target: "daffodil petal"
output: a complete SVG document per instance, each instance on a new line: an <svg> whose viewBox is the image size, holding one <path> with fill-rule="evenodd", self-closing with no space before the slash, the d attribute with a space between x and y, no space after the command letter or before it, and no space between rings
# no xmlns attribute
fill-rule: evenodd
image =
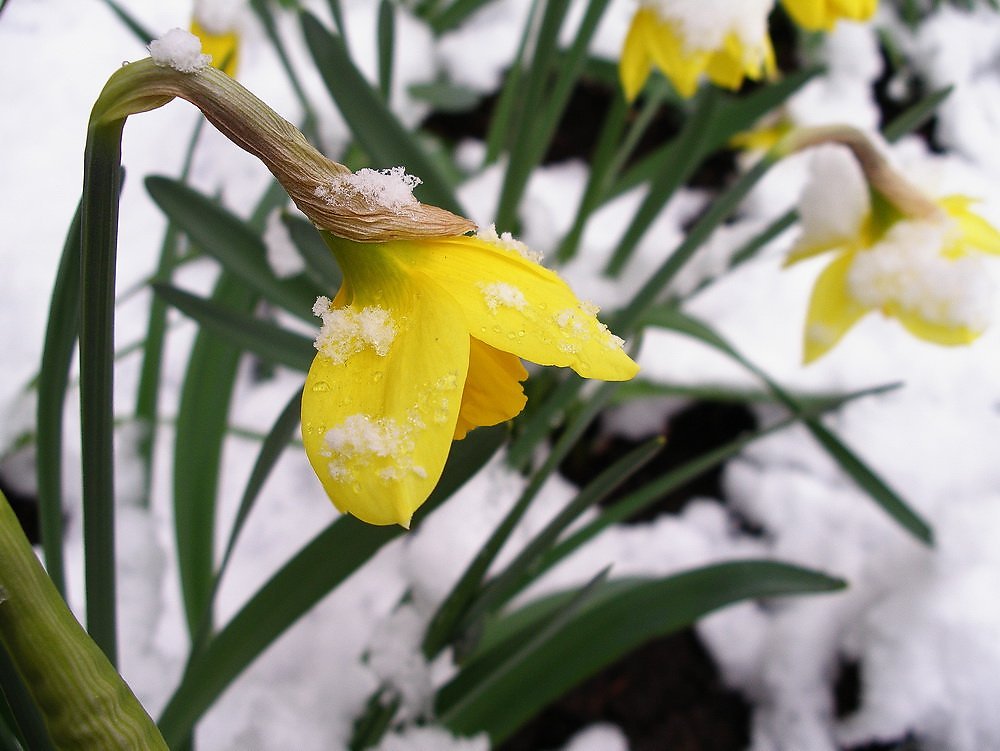
<svg viewBox="0 0 1000 751"><path fill-rule="evenodd" d="M583 377L605 380L626 380L634 376L639 368L622 349L622 342L596 319L596 309L581 302L555 273L509 249L472 237L451 237L432 240L399 241L385 244L386 249L398 262L427 277L458 303L471 335L491 346L537 364L570 367Z"/></svg>
<svg viewBox="0 0 1000 751"><path fill-rule="evenodd" d="M809 364L828 352L868 310L854 299L848 288L847 276L854 259L854 252L849 252L838 256L822 271L814 285L809 305L804 335L804 363Z"/></svg>
<svg viewBox="0 0 1000 751"><path fill-rule="evenodd" d="M968 209L975 201L969 197L958 195L952 195L939 200L939 203L945 210L958 224L960 236L956 243L959 247L970 246L982 252L991 254L1000 255L1000 233L989 222Z"/></svg>
<svg viewBox="0 0 1000 751"><path fill-rule="evenodd" d="M786 11L795 23L804 29L812 31L829 31L834 25L836 18L829 10L827 6L827 0L783 0L783 4Z"/></svg>
<svg viewBox="0 0 1000 751"><path fill-rule="evenodd" d="M619 75L626 100L630 102L636 98L643 88L650 74L652 59L646 46L646 34L643 30L642 25L650 22L649 15L650 11L643 9L634 15L623 47L619 63Z"/></svg>
<svg viewBox="0 0 1000 751"><path fill-rule="evenodd" d="M529 376L519 358L472 338L470 350L470 362L454 438L461 441L472 428L495 425L515 417L524 407L526 400L521 383Z"/></svg>
<svg viewBox="0 0 1000 751"><path fill-rule="evenodd" d="M371 524L408 526L413 512L425 501L440 477L454 434L469 363L469 338L460 309L447 296L432 295L405 276L389 277L379 291L379 303L387 316L381 327L391 332L371 345L362 335L327 347L335 356L318 353L307 376L302 403L302 436L310 463L336 507ZM372 301L355 298L343 312L348 324L375 306L361 307Z"/></svg>
<svg viewBox="0 0 1000 751"><path fill-rule="evenodd" d="M652 9L644 9L639 12L648 14L648 19L640 28L645 37L646 50L662 73L669 79L679 93L686 98L692 97L696 92L700 78L708 64L709 52L686 49L684 42L670 22L659 18Z"/></svg>
<svg viewBox="0 0 1000 751"><path fill-rule="evenodd" d="M885 314L895 318L911 333L918 338L940 345L951 346L968 345L983 333L966 326L949 326L928 321L915 312L896 305L890 305L884 310Z"/></svg>

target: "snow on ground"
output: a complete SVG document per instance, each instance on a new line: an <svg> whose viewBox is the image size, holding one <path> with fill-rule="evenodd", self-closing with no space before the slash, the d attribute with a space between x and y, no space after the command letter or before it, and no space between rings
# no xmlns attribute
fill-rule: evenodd
<svg viewBox="0 0 1000 751"><path fill-rule="evenodd" d="M933 524L937 545L929 550L910 539L839 472L802 429L792 429L754 444L726 469L725 486L733 508L764 530L761 538L740 534L717 499L700 499L679 515L607 533L536 586L538 592L578 582L613 562L613 575L664 574L730 556L764 555L820 568L852 582L846 593L778 603L739 605L707 618L699 627L727 680L755 701L753 750L824 749L915 735L927 750L1000 748L1000 728L992 704L1000 688L1000 614L995 595L1000 584L1000 470L992 451L1000 441L1000 309L994 311L994 328L968 349L942 350L911 338L894 322L870 315L828 356L807 370L799 366L801 326L816 263L779 268L795 232L789 232L754 261L695 296L688 305L782 383L803 389L845 390L898 380L906 384L892 393L855 402L828 423ZM427 617L524 484L495 460L420 530L388 548L293 627L220 700L199 728L200 742L209 749L340 749L378 674L397 676L418 708L428 681L440 680L441 667L414 664L371 640L393 638ZM0 384L1 453L32 422L32 400L23 392L36 370L54 271L80 188L85 118L105 79L123 61L146 53L100 2L11 2L0 17L0 67L0 100L18 105L0 121L5 169L0 176L0 194L5 200L0 340L8 364ZM942 110L940 134L952 156L929 155L915 138L896 146L893 158L922 183L982 197L982 215L1000 220L1000 167L994 146L1000 19L986 9L971 13L945 8L912 37L883 10L880 17L934 85L957 84ZM164 704L181 669L186 648L171 538L169 427L161 427L153 509L146 511L134 503L133 425L121 429L119 547L124 673L154 715ZM302 456L291 450L283 456L248 522L220 595L219 618L228 618L279 565L335 516ZM407 123L418 122L422 106L405 97L407 82L433 80L439 68L458 82L489 91L513 55L529 2L497 0L434 48L428 31L399 9L401 54L393 97ZM146 174L177 175L196 116L187 104L175 103L128 122L123 153L128 175L121 208L119 290L126 290L152 271L165 222L141 186ZM683 190L646 235L618 285L597 276L642 194L625 194L595 216L566 275L582 295L607 308L620 303L682 237L682 226L706 204L704 193ZM860 93L880 72L871 28L843 24L819 51L831 69L790 103L789 116L808 125L838 119L869 127L876 116L870 96ZM809 155L781 163L748 199L741 220L718 232L674 288L684 293L720 269L728 251L790 206L805 180ZM676 335L653 331L646 335L640 358L645 377L663 382L753 384L752 379L717 354ZM191 181L245 216L265 185L265 171L208 127L196 155ZM586 174L580 163L540 169L529 185L523 240L548 253L569 223ZM240 80L292 121L302 114L253 15L244 11ZM271 381L253 382L244 372L237 386L233 421L244 428L266 429L297 385L297 377L280 369ZM318 111L325 146L343 143L346 132L310 65L291 18L279 24ZM462 147L471 176L460 192L472 217L487 221L496 202L500 173L494 168L475 173L483 149L472 142ZM234 436L226 448L220 531L230 523L254 456L254 442ZM375 3L345 2L352 51L369 75L374 71ZM842 662L859 664L863 700L857 713L838 721L833 715L832 683ZM168 414L174 409L193 327L179 316L169 345L164 398ZM191 4L130 0L125 5L156 33L187 25ZM382 749L483 749L483 739L449 739L432 729L386 738ZM78 476L68 476L71 601L81 607ZM572 496L573 488L554 477L514 540L523 541ZM620 45L633 4L618 0L602 23L594 48L611 57ZM142 338L147 297L141 293L119 307L118 347ZM627 744L614 726L598 725L580 731L566 749L625 749ZM132 357L118 366L119 415L129 414L138 366ZM180 283L203 292L212 282L208 263L185 268ZM31 484L24 454L5 462L4 471ZM79 439L72 407L67 414L67 450L77 455ZM412 609L390 618L405 590L412 591ZM611 424L635 424L625 407Z"/></svg>

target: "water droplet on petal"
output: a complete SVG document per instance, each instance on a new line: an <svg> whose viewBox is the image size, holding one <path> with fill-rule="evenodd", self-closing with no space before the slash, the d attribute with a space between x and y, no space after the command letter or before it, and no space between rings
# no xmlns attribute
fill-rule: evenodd
<svg viewBox="0 0 1000 751"><path fill-rule="evenodd" d="M324 381L318 381L312 385L312 392L320 393L329 392L330 388L328 383Z"/></svg>
<svg viewBox="0 0 1000 751"><path fill-rule="evenodd" d="M378 383L383 379L384 375L383 371L375 371L372 376L373 382Z"/></svg>

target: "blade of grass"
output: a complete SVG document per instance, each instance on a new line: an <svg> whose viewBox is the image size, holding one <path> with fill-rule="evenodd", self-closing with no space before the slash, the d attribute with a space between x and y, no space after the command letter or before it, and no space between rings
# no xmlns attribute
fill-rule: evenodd
<svg viewBox="0 0 1000 751"><path fill-rule="evenodd" d="M404 531L398 527L376 527L344 515L333 522L268 581L190 664L178 688L168 703L158 724L170 747L188 734L196 721L240 673L302 615L367 561L380 549ZM454 444L441 481L414 519L416 525L465 483L496 452L506 435L505 427L477 429L465 439Z"/></svg>
<svg viewBox="0 0 1000 751"><path fill-rule="evenodd" d="M69 228L53 287L39 372L37 378L36 449L36 472L39 524L46 569L58 591L65 597L65 570L63 557L62 498L62 452L63 418L71 365L79 331L81 276L81 238L82 224L81 207L78 207Z"/></svg>
<svg viewBox="0 0 1000 751"><path fill-rule="evenodd" d="M491 0L457 0L430 19L430 25L437 36L456 27Z"/></svg>
<svg viewBox="0 0 1000 751"><path fill-rule="evenodd" d="M894 143L904 136L920 127L934 115L940 105L953 91L954 86L947 86L932 93L903 112L883 128L883 135L890 143Z"/></svg>
<svg viewBox="0 0 1000 751"><path fill-rule="evenodd" d="M224 307L212 300L205 299L168 285L156 284L154 288L157 295L166 302L194 320L207 330L266 361L284 365L300 372L306 372L316 352L310 339L232 308Z"/></svg>
<svg viewBox="0 0 1000 751"><path fill-rule="evenodd" d="M300 16L301 26L310 52L329 92L358 142L376 164L388 166L403 165L424 182L416 189L423 200L460 214L462 210L447 179L413 134L405 128L371 87L349 57L343 38L334 36L310 13L302 12Z"/></svg>

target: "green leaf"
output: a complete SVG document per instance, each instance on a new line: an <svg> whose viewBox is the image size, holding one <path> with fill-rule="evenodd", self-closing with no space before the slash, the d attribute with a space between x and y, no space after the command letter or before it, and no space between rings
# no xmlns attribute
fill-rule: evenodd
<svg viewBox="0 0 1000 751"><path fill-rule="evenodd" d="M269 302L308 322L313 323L311 309L317 294L316 289L300 280L284 280L277 277L267 263L265 246L257 230L222 207L216 202L182 183L163 177L148 177L145 182L149 194L169 219L184 231L195 244L218 260L225 269L254 289Z"/></svg>
<svg viewBox="0 0 1000 751"><path fill-rule="evenodd" d="M632 579L605 583L565 622L552 629L541 628L555 608L566 606L566 594L532 606L529 614L513 615L514 624L497 624L505 636L494 643L490 651L479 654L478 660L489 660L497 667L489 671L478 671L475 658L440 692L437 705L440 721L459 736L485 731L496 745L565 691L649 641L671 633L728 604L748 599L837 591L846 583L818 572L769 561L739 561L713 565L661 579ZM533 638L541 630L543 638Z"/></svg>
<svg viewBox="0 0 1000 751"><path fill-rule="evenodd" d="M222 306L218 302L199 297L172 286L163 284L154 284L154 291L165 301L226 341L271 363L281 364L301 372L306 372L310 366L315 353L312 341L306 337L257 318L245 312Z"/></svg>
<svg viewBox="0 0 1000 751"><path fill-rule="evenodd" d="M953 91L954 86L948 86L933 92L900 114L883 128L883 135L891 143L898 141L901 137L917 129L935 114L939 106Z"/></svg>
<svg viewBox="0 0 1000 751"><path fill-rule="evenodd" d="M6 724L10 734L18 744L4 747L16 751L56 751L36 704L3 643L0 641L0 710L4 714L0 725Z"/></svg>
<svg viewBox="0 0 1000 751"><path fill-rule="evenodd" d="M240 673L302 615L365 563L386 544L403 533L400 527L377 527L365 524L349 516L342 516L333 522L268 581L201 652L192 659L178 689L168 703L158 724L171 748L188 734L196 721ZM474 430L466 439L454 444L442 477L431 496L414 518L417 525L480 469L496 451L506 436L506 428L500 427Z"/></svg>
<svg viewBox="0 0 1000 751"><path fill-rule="evenodd" d="M492 0L455 0L450 5L431 19L431 25L435 33L439 35L458 26L471 15Z"/></svg>
<svg viewBox="0 0 1000 751"><path fill-rule="evenodd" d="M462 113L473 109L478 105L482 97L478 91L461 85L443 81L439 81L431 83L412 84L407 88L411 97L427 103L436 111L450 113Z"/></svg>
<svg viewBox="0 0 1000 751"><path fill-rule="evenodd" d="M847 474L892 518L915 537L926 544L933 545L933 532L925 520L918 514L868 466L813 416L804 417L804 424L813 436ZM646 318L647 323L670 329L697 339L727 355L757 377L779 401L795 414L803 414L802 405L764 372L738 352L727 342L707 325L671 307L662 306L651 312Z"/></svg>
<svg viewBox="0 0 1000 751"><path fill-rule="evenodd" d="M342 38L331 34L311 13L303 12L300 19L307 45L326 86L355 137L374 163L388 167L401 165L422 179L422 184L416 190L422 200L460 214L462 210L447 179L411 132L405 128L371 87L349 57Z"/></svg>
<svg viewBox="0 0 1000 751"><path fill-rule="evenodd" d="M608 467L584 488L539 532L535 535L503 570L489 581L470 608L464 622L467 628L487 613L495 611L526 584L537 577L537 571L545 553L553 547L558 539L587 509L599 504L653 458L663 447L665 441L661 436L642 444Z"/></svg>
<svg viewBox="0 0 1000 751"><path fill-rule="evenodd" d="M42 544L47 571L58 591L65 596L65 577L63 557L62 458L63 416L71 366L79 331L81 280L81 208L78 207L69 229L61 257L51 298L40 367L37 382L36 464L37 496Z"/></svg>
<svg viewBox="0 0 1000 751"><path fill-rule="evenodd" d="M192 348L183 382L175 429L173 487L174 495L173 510L180 582L189 631L194 636L211 605L214 563L215 512L223 444L227 434L228 416L241 350L229 340L203 329L198 334ZM214 305L249 315L257 301L256 294L232 274L225 272L218 279L212 297Z"/></svg>
<svg viewBox="0 0 1000 751"><path fill-rule="evenodd" d="M392 86L392 70L394 54L395 34L395 25L394 4L388 0L380 0L377 26L378 36L378 72L379 90L384 102L389 103Z"/></svg>

